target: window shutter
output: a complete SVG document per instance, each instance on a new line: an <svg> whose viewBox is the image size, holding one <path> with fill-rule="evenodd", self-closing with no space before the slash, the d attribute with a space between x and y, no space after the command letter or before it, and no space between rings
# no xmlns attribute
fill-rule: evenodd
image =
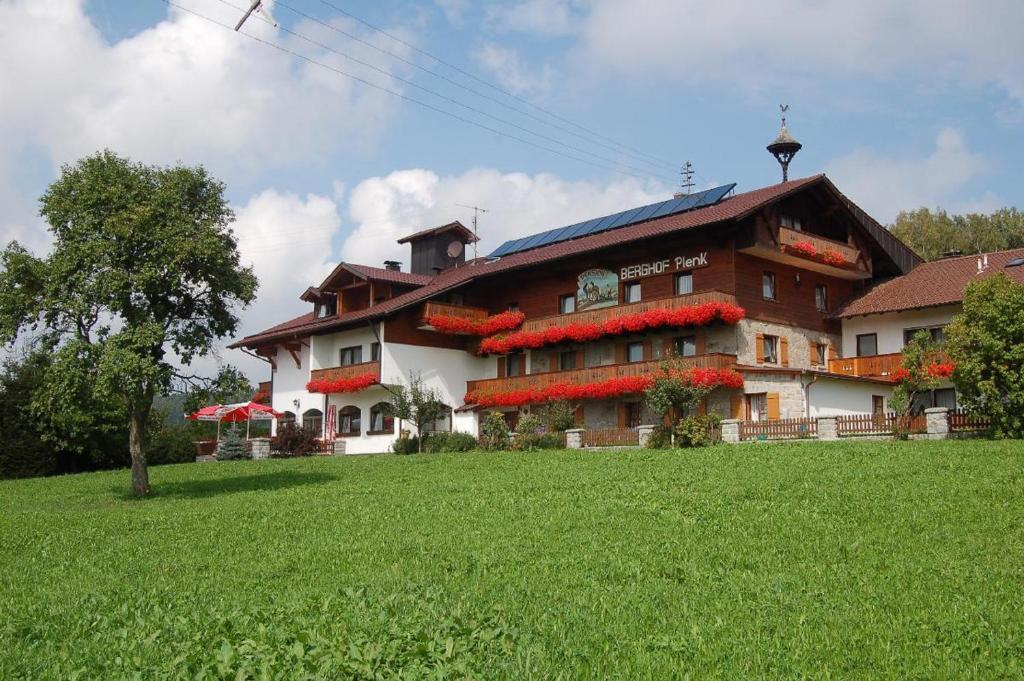
<svg viewBox="0 0 1024 681"><path fill-rule="evenodd" d="M674 353L674 340L671 338L665 338L662 342L662 357L667 357Z"/></svg>
<svg viewBox="0 0 1024 681"><path fill-rule="evenodd" d="M764 334L758 333L755 338L755 342L756 362L760 364L764 363Z"/></svg>
<svg viewBox="0 0 1024 681"><path fill-rule="evenodd" d="M703 416L707 414L707 402L706 398L702 400L697 404L697 416Z"/></svg>
<svg viewBox="0 0 1024 681"><path fill-rule="evenodd" d="M504 356L497 356L497 378L503 378L506 376L506 372L507 358Z"/></svg>
<svg viewBox="0 0 1024 681"><path fill-rule="evenodd" d="M730 407L731 417L734 419L744 419L744 415L743 394L737 394L730 397Z"/></svg>
<svg viewBox="0 0 1024 681"><path fill-rule="evenodd" d="M703 332L698 332L695 336L695 353L698 355L702 355L706 354L706 334Z"/></svg>
<svg viewBox="0 0 1024 681"><path fill-rule="evenodd" d="M779 393L767 393L766 401L767 405L767 416L769 420L776 420L780 418L779 397Z"/></svg>
<svg viewBox="0 0 1024 681"><path fill-rule="evenodd" d="M782 366L789 366L788 338L783 336L779 338L780 352L780 361Z"/></svg>
<svg viewBox="0 0 1024 681"><path fill-rule="evenodd" d="M623 343L616 343L614 347L615 357L615 364L622 364L626 362L626 345L623 341Z"/></svg>
<svg viewBox="0 0 1024 681"><path fill-rule="evenodd" d="M621 403L618 406L618 428L622 429L626 427L626 408L625 404Z"/></svg>
<svg viewBox="0 0 1024 681"><path fill-rule="evenodd" d="M829 360L837 358L837 353L833 344L829 343L828 345L827 356Z"/></svg>
<svg viewBox="0 0 1024 681"><path fill-rule="evenodd" d="M643 342L643 356L644 360L650 360L654 358L653 353L653 343L651 339L645 339Z"/></svg>
<svg viewBox="0 0 1024 681"><path fill-rule="evenodd" d="M549 362L547 371L557 371L561 370L561 359L560 352L556 351L549 353L548 362Z"/></svg>
<svg viewBox="0 0 1024 681"><path fill-rule="evenodd" d="M575 411L575 416L574 420L576 426L582 426L584 422L584 409L582 404L576 406Z"/></svg>

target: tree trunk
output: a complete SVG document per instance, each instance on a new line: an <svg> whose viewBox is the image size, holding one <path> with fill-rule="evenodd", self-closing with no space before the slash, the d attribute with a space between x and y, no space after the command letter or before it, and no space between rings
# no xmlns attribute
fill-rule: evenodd
<svg viewBox="0 0 1024 681"><path fill-rule="evenodd" d="M131 462L132 493L139 498L150 494L149 478L144 445L150 412L153 398L151 390L147 390L145 394L138 397L130 408L129 443Z"/></svg>

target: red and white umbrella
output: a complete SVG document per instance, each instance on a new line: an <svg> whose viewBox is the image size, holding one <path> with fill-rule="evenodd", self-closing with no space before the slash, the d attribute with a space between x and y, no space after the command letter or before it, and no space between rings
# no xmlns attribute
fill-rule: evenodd
<svg viewBox="0 0 1024 681"><path fill-rule="evenodd" d="M220 432L220 423L224 421L231 423L236 423L244 421L247 423L246 438L249 438L249 421L254 420L271 420L282 416L281 412L276 412L271 407L253 402L206 406L187 416L188 420L205 421L218 421L218 441Z"/></svg>

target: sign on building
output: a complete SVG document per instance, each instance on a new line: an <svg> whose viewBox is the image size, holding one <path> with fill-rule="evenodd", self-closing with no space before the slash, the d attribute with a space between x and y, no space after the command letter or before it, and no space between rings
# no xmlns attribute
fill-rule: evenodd
<svg viewBox="0 0 1024 681"><path fill-rule="evenodd" d="M591 309L596 309L618 305L618 278L614 272L606 269L590 269L580 274L578 278L577 300L576 309L580 311Z"/></svg>

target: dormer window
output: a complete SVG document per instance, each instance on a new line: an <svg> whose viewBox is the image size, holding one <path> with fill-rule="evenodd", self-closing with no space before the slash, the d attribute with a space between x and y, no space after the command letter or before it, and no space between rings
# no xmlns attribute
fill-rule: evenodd
<svg viewBox="0 0 1024 681"><path fill-rule="evenodd" d="M784 215L779 219L782 227L796 231L802 231L802 224L799 218Z"/></svg>
<svg viewBox="0 0 1024 681"><path fill-rule="evenodd" d="M316 318L322 318L335 315L335 303L333 299L329 300L322 300L316 304Z"/></svg>

